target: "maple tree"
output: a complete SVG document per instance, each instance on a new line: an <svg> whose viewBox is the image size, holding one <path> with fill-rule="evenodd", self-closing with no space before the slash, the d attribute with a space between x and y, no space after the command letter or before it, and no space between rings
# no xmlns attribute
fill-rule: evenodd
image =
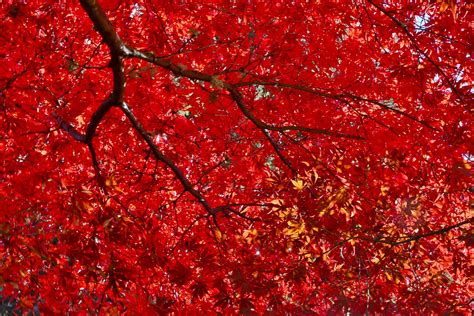
<svg viewBox="0 0 474 316"><path fill-rule="evenodd" d="M468 313L472 306L471 259L473 211L472 164L474 160L472 96L472 6L462 1L291 1L174 2L146 0L124 1L9 1L1 3L0 148L1 155L0 200L1 297L15 299L16 308L50 313L85 312L158 314L163 313L318 313Z"/></svg>

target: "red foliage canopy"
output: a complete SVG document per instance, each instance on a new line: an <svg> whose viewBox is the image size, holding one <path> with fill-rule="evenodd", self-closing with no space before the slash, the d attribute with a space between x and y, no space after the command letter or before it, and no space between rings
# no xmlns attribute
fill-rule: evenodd
<svg viewBox="0 0 474 316"><path fill-rule="evenodd" d="M414 1L347 0L295 1L232 1L200 2L144 0L100 1L5 1L1 2L0 93L0 171L0 295L5 299L15 298L16 308L52 313L94 312L145 314L177 312L262 313L386 313L469 312L473 288L469 248L473 245L473 144L472 25L473 7L462 0Z"/></svg>

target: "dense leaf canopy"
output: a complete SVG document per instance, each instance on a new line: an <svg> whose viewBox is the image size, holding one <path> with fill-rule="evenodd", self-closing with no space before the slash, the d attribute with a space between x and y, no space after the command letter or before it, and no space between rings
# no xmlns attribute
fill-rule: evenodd
<svg viewBox="0 0 474 316"><path fill-rule="evenodd" d="M273 1L178 1L134 0L28 1L6 0L1 2L0 89L0 296L14 301L16 308L58 314L82 312L148 314L217 312L226 314L381 313L470 312L473 294L470 248L473 244L473 139L472 28L473 6L462 0L414 1L365 0Z"/></svg>

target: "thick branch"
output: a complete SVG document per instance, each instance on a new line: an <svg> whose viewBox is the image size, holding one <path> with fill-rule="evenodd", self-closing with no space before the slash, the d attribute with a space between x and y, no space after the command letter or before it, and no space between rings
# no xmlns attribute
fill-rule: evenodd
<svg viewBox="0 0 474 316"><path fill-rule="evenodd" d="M110 49L111 59L109 66L111 67L113 76L113 88L110 95L99 107L93 114L87 127L85 135L80 133L70 124L62 120L55 112L53 115L63 129L75 139L86 144L88 147L92 157L94 168L98 177L100 177L100 170L95 151L92 142L92 140L95 135L98 126L112 106L122 103L125 90L126 80L122 58L127 49L113 27L102 8L98 4L96 0L80 0L81 5L87 13L92 21L96 30L98 31L104 41Z"/></svg>
<svg viewBox="0 0 474 316"><path fill-rule="evenodd" d="M219 84L229 92L243 114L253 122L257 126L261 129L280 132L289 131L299 131L338 137L342 137L356 139L364 139L359 136L333 132L325 130L305 127L297 126L276 126L265 123L257 118L245 107L241 101L239 102L236 101L236 94L241 99L240 93L237 90L238 84L232 84L219 80ZM129 49L130 53L128 56L136 57L147 61L170 71L174 73L175 75L185 77L189 79L207 82L214 84L216 81L216 77L208 74L193 70L188 70L183 68L164 59L155 57L151 54L144 53L134 49ZM326 97L333 97L333 95L322 93L319 95Z"/></svg>
<svg viewBox="0 0 474 316"><path fill-rule="evenodd" d="M113 104L113 99L110 97L105 100L93 114L89 123L86 130L85 141L89 141L95 136L97 127L110 109L114 103Z"/></svg>
<svg viewBox="0 0 474 316"><path fill-rule="evenodd" d="M192 70L188 70L183 67L173 63L165 59L156 57L150 53L145 53L135 49L130 48L127 56L131 57L135 57L144 60L161 67L170 71L177 76L180 76L188 78L192 80L195 80L207 82L212 82L214 77L211 75L203 73L198 71Z"/></svg>
<svg viewBox="0 0 474 316"><path fill-rule="evenodd" d="M122 58L128 50L116 32L110 21L103 10L95 0L81 0L80 3L89 16L93 23L95 28L99 33L104 41L110 49L111 59L109 66L111 67L113 75L113 90L111 94L100 106L97 111L93 114L86 131L86 141L88 141L94 137L96 130L98 126L112 106L120 104L123 100L125 90L126 80Z"/></svg>
<svg viewBox="0 0 474 316"><path fill-rule="evenodd" d="M86 12L93 23L96 30L97 30L108 46L110 48L112 55L122 55L126 48L122 41L116 32L113 26L103 10L96 0L80 0L81 5Z"/></svg>
<svg viewBox="0 0 474 316"><path fill-rule="evenodd" d="M256 118L244 104L240 93L235 86L229 83L219 80L218 84L229 92L233 100L234 100L241 111L256 127L260 129L271 145L278 156L282 161L292 172L296 173L296 171L290 162L282 153L277 143L273 140L268 131L273 131L282 132L294 130L295 131L307 132L332 136L359 139L363 139L362 137L358 136L339 133L335 133L330 131L296 126L285 126L281 127L268 124ZM144 53L131 47L127 56L139 58L147 61L163 68L169 70L178 76L182 76L192 80L202 81L216 84L216 79L214 76L197 71L192 70L188 70L162 58L158 58L148 53Z"/></svg>
<svg viewBox="0 0 474 316"><path fill-rule="evenodd" d="M323 130L297 126L285 126L281 127L268 124L256 118L244 104L240 93L234 85L223 81L219 81L220 85L229 92L231 96L241 111L256 127L260 129L269 142L280 159L292 172L296 173L296 171L290 162L282 153L277 143L273 140L268 131L273 131L282 132L294 130L295 131L307 132L332 136L358 139L362 139L362 137ZM151 54L142 52L135 49L129 49L129 56L139 58L171 71L176 75L185 77L189 79L207 82L215 84L216 80L214 76L197 71L185 69L162 58L157 58Z"/></svg>

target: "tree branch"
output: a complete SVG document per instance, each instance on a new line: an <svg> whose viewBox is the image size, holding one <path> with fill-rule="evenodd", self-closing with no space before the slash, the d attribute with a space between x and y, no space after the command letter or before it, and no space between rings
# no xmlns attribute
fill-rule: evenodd
<svg viewBox="0 0 474 316"><path fill-rule="evenodd" d="M232 84L224 81L218 80L215 76L203 73L198 71L185 69L164 59L155 57L149 53L144 53L138 50L130 48L128 56L139 58L171 71L176 75L188 78L188 79L208 82L215 85L217 80L219 85L221 85L223 89L227 90L245 116L250 119L253 123L261 129L282 132L291 130L296 131L306 132L331 136L358 139L363 139L361 136L344 134L325 130L298 126L276 126L265 123L257 118L245 107L241 101L237 103L236 98L237 94L241 100L241 94L237 91L237 87L242 84ZM320 96L333 97L329 94L321 93Z"/></svg>
<svg viewBox="0 0 474 316"><path fill-rule="evenodd" d="M201 205L211 214L214 215L215 211L209 204L199 191L195 190L191 183L179 168L174 162L162 153L155 144L150 136L125 102L123 102L120 107L120 108L127 117L131 123L133 127L145 141L148 145L156 159L162 162L171 169L177 178L181 183L186 191L187 191L196 198Z"/></svg>
<svg viewBox="0 0 474 316"><path fill-rule="evenodd" d="M88 15L93 23L95 28L99 33L104 41L110 49L111 59L109 66L111 67L113 75L113 90L111 94L99 107L97 111L93 114L86 131L86 141L88 141L94 137L97 127L111 108L121 103L125 92L126 80L122 58L128 51L128 49L116 32L110 21L103 10L98 4L96 0L80 0L81 5Z"/></svg>
<svg viewBox="0 0 474 316"><path fill-rule="evenodd" d="M373 0L367 0L370 4L392 20L395 24L399 26L407 36L413 45L417 52L427 59L436 69L446 81L451 89L460 100L464 102L464 98L463 96L454 85L448 76L438 64L426 53L419 47L416 40L409 30L408 31L407 25L399 20L388 11L381 6L374 3Z"/></svg>
<svg viewBox="0 0 474 316"><path fill-rule="evenodd" d="M60 126L60 128L64 130L65 131L76 140L80 142L86 143L86 137L75 129L71 124L63 120L56 112L52 112L51 115L53 116Z"/></svg>
<svg viewBox="0 0 474 316"><path fill-rule="evenodd" d="M229 88L229 93L231 94L232 98L235 102L241 111L256 127L260 129L269 142L273 148L275 152L282 162L295 174L297 173L297 170L293 167L291 163L281 152L280 148L270 135L265 127L266 127L266 124L258 120L246 107L243 103L241 94L234 88Z"/></svg>
<svg viewBox="0 0 474 316"><path fill-rule="evenodd" d="M100 178L100 169L92 142L93 138L96 134L97 127L111 108L111 107L121 103L125 92L126 80L122 58L127 49L113 27L102 8L98 4L96 0L80 0L81 5L89 16L95 27L110 50L111 58L109 65L112 70L113 78L113 87L112 92L108 98L104 100L97 110L93 114L86 129L85 135L78 132L71 124L66 122L54 112L52 114L59 123L61 128L71 135L74 139L87 145L91 153L93 164L97 177Z"/></svg>
<svg viewBox="0 0 474 316"><path fill-rule="evenodd" d="M389 237L381 237L374 240L374 242L383 243L389 244L394 246L418 240L427 237L442 234L447 232L453 229L458 228L465 225L474 223L474 217L471 218L459 223L426 233L422 234L407 236L398 237L395 241L391 241Z"/></svg>
<svg viewBox="0 0 474 316"><path fill-rule="evenodd" d="M439 130L433 127L427 123L403 111L390 107L383 103L379 101L373 100L355 95L347 93L335 94L328 93L320 90L294 84L282 83L278 82L262 81L246 81L233 85L237 87L240 86L248 86L255 85L279 87L287 88L305 92L316 95L321 97L334 99L343 102L347 102L346 98L357 101L362 101L370 103L378 106L386 110L391 111L403 116L431 129L439 132ZM363 139L362 137L358 136L342 134L330 134L326 131L317 130L311 131L311 129L303 130L306 128L298 127L298 130L302 131L306 131L334 136L351 138L358 139Z"/></svg>
<svg viewBox="0 0 474 316"><path fill-rule="evenodd" d="M122 55L126 49L126 48L107 16L101 7L96 0L80 0L80 4L86 12L93 23L95 28L104 40L111 51L111 55Z"/></svg>

